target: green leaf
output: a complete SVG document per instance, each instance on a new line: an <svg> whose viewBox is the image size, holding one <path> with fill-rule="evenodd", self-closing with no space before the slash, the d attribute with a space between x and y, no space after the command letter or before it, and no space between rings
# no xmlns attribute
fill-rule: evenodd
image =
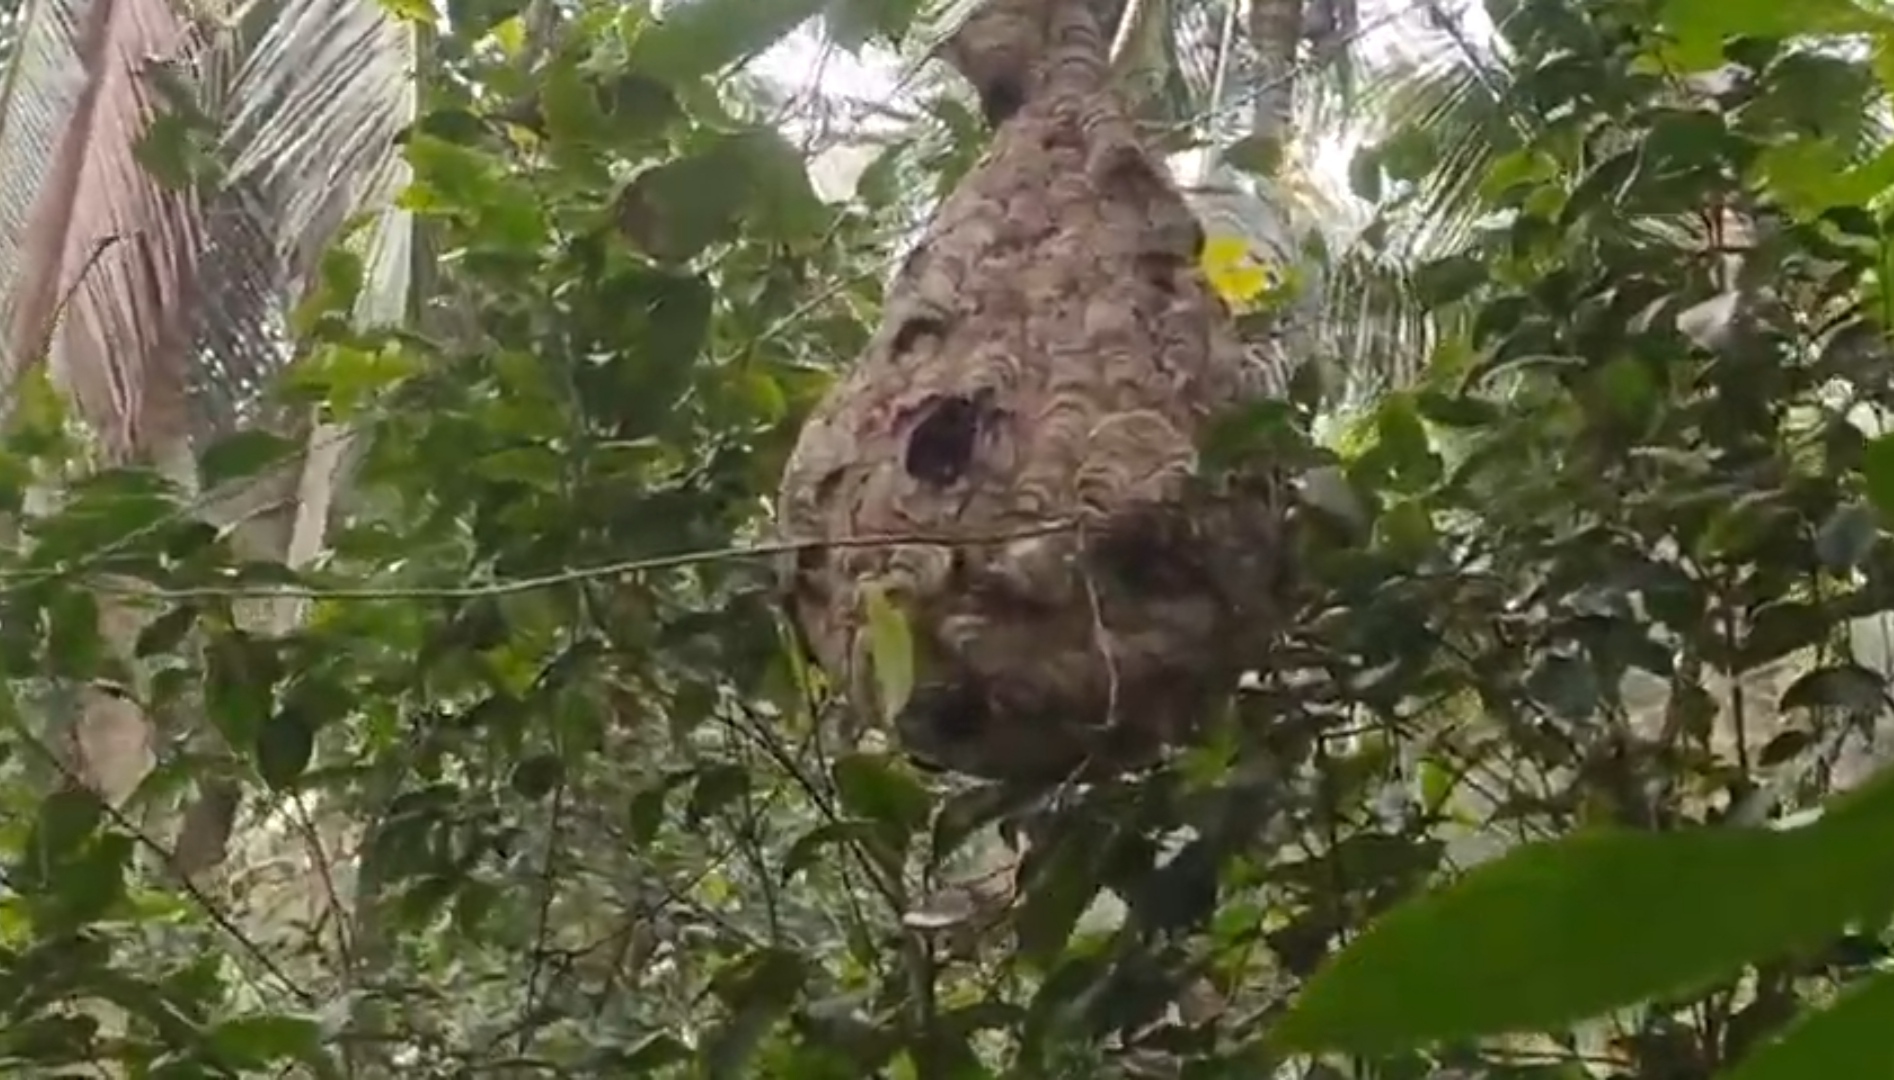
<svg viewBox="0 0 1894 1080"><path fill-rule="evenodd" d="M1686 70L1703 70L1717 65L1723 59L1722 42L1732 36L1779 38L1803 34L1872 32L1887 27L1886 18L1849 0L1810 0L1790 6L1767 0L1666 0L1661 17L1678 38L1678 45L1667 54L1673 63L1682 63Z"/></svg>
<svg viewBox="0 0 1894 1080"><path fill-rule="evenodd" d="M447 15L457 37L471 41L485 35L490 29L522 12L526 7L526 0L447 0Z"/></svg>
<svg viewBox="0 0 1894 1080"><path fill-rule="evenodd" d="M1015 921L1020 955L1048 970L1064 950L1073 929L1102 886L1102 871L1107 852L1104 844L1091 842L1094 838L1067 831L1047 847L1030 849L1020 871L1023 899Z"/></svg>
<svg viewBox="0 0 1894 1080"><path fill-rule="evenodd" d="M840 757L833 766L832 775L841 804L852 814L874 823L898 850L904 850L909 837L926 823L931 809L931 800L926 790L899 759L886 755L855 753Z"/></svg>
<svg viewBox="0 0 1894 1080"><path fill-rule="evenodd" d="M58 590L48 606L47 658L51 674L68 679L88 679L98 674L105 657L104 641L99 629L100 610L97 600L89 590L69 587Z"/></svg>
<svg viewBox="0 0 1894 1080"><path fill-rule="evenodd" d="M1757 755L1757 763L1764 768L1776 766L1793 759L1809 749L1815 742L1815 736L1811 732L1793 729L1785 731L1769 740Z"/></svg>
<svg viewBox="0 0 1894 1080"><path fill-rule="evenodd" d="M1295 407L1281 400L1261 399L1221 410L1214 415L1200 438L1200 473L1214 474L1249 462L1288 457L1305 441L1296 427Z"/></svg>
<svg viewBox="0 0 1894 1080"><path fill-rule="evenodd" d="M643 29L632 47L631 68L674 83L691 80L715 73L726 66L766 50L805 21L821 13L828 0L689 0L667 5L664 18Z"/></svg>
<svg viewBox="0 0 1894 1080"><path fill-rule="evenodd" d="M99 1028L99 1020L90 1016L43 1015L10 1023L5 1031L0 1033L0 1055L25 1062L49 1062L85 1060L93 1055L91 1050Z"/></svg>
<svg viewBox="0 0 1894 1080"><path fill-rule="evenodd" d="M555 755L543 752L521 760L514 768L511 779L511 785L515 792L528 799L540 799L548 795L562 782L564 775L564 763Z"/></svg>
<svg viewBox="0 0 1894 1080"><path fill-rule="evenodd" d="M783 861L779 879L786 884L800 872L817 863L829 848L861 841L874 829L871 823L857 820L828 821L806 832L793 843Z"/></svg>
<svg viewBox="0 0 1894 1080"><path fill-rule="evenodd" d="M199 459L200 482L205 490L212 490L224 484L257 476L272 468L295 459L301 448L297 442L267 430L251 429L221 439L206 450Z"/></svg>
<svg viewBox="0 0 1894 1080"><path fill-rule="evenodd" d="M1417 563L1436 550L1437 541L1433 522L1424 503L1417 499L1404 499L1389 506L1374 520L1373 539L1376 550L1408 563Z"/></svg>
<svg viewBox="0 0 1894 1080"><path fill-rule="evenodd" d="M687 820L697 824L745 795L751 788L751 775L740 765L724 763L707 766L697 772L686 807Z"/></svg>
<svg viewBox="0 0 1894 1080"><path fill-rule="evenodd" d="M1398 181L1409 182L1421 181L1430 175L1440 162L1440 144L1435 132L1423 125L1405 125L1378 148L1379 163L1387 176Z"/></svg>
<svg viewBox="0 0 1894 1080"><path fill-rule="evenodd" d="M1456 255L1430 261L1416 268L1412 275L1412 286L1416 300L1426 308L1440 308L1465 298L1487 280L1488 269L1478 260L1469 256Z"/></svg>
<svg viewBox="0 0 1894 1080"><path fill-rule="evenodd" d="M883 590L874 585L862 589L862 601L865 607L869 633L870 659L874 670L881 714L892 725L908 702L914 686L914 654L912 633L904 614L891 603Z"/></svg>
<svg viewBox="0 0 1894 1080"><path fill-rule="evenodd" d="M1602 691L1592 664L1581 656L1545 656L1527 675L1524 687L1532 697L1548 706L1555 715L1568 720L1583 720L1594 715L1600 703Z"/></svg>
<svg viewBox="0 0 1894 1080"><path fill-rule="evenodd" d="M948 857L974 832L1025 806L1040 797L1040 793L1031 787L989 783L956 792L944 801L934 815L931 857L937 862Z"/></svg>
<svg viewBox="0 0 1894 1080"><path fill-rule="evenodd" d="M51 867L60 864L77 852L95 833L104 819L104 808L98 797L89 790L74 788L61 788L46 797L39 805L27 848L31 860Z"/></svg>
<svg viewBox="0 0 1894 1080"><path fill-rule="evenodd" d="M1791 831L1717 827L1662 834L1610 830L1528 845L1475 869L1450 887L1402 905L1377 922L1315 975L1275 1032L1282 1049L1373 1053L1499 1033L1559 1029L1614 1007L1688 991L1758 958L1812 943L1888 901L1894 874L1862 856L1890 832L1889 794L1894 785L1882 783L1816 825Z"/></svg>
<svg viewBox="0 0 1894 1080"><path fill-rule="evenodd" d="M327 1064L322 1028L314 1019L284 1014L262 1014L231 1019L218 1024L208 1032L208 1042L215 1052L241 1069L260 1069L286 1062L304 1063L322 1067Z"/></svg>
<svg viewBox="0 0 1894 1080"><path fill-rule="evenodd" d="M763 1039L793 1004L809 977L809 964L802 956L784 949L768 948L752 954L712 980L713 991L733 1012L728 1022L706 1036L703 1053L707 1075L712 1078L735 1078L754 1075L745 1067Z"/></svg>
<svg viewBox="0 0 1894 1080"><path fill-rule="evenodd" d="M1833 621L1822 608L1805 602L1785 600L1767 604L1756 612L1735 659L1737 672L1747 672L1801 649L1816 645L1833 630Z"/></svg>
<svg viewBox="0 0 1894 1080"><path fill-rule="evenodd" d="M1894 521L1894 433L1869 440L1863 448L1861 468L1869 501L1883 516L1883 521Z"/></svg>
<svg viewBox="0 0 1894 1080"><path fill-rule="evenodd" d="M1859 503L1838 508L1819 529L1815 538L1815 550L1818 557L1831 568L1844 571L1857 568L1867 559L1879 537L1879 527L1872 509Z"/></svg>
<svg viewBox="0 0 1894 1080"><path fill-rule="evenodd" d="M1445 427L1466 429L1489 426L1502 420L1505 414L1500 406L1490 401L1464 394L1449 394L1431 390L1421 390L1416 397L1416 406L1421 416L1429 422Z"/></svg>
<svg viewBox="0 0 1894 1080"><path fill-rule="evenodd" d="M1235 168L1259 177L1273 177L1281 167L1284 155L1283 146L1279 140L1251 134L1239 139L1222 152L1223 160Z"/></svg>
<svg viewBox="0 0 1894 1080"><path fill-rule="evenodd" d="M1378 203L1382 195L1382 167L1380 154L1376 148L1371 147L1359 151L1351 158L1348 170L1350 189L1357 198L1369 203Z"/></svg>
<svg viewBox="0 0 1894 1080"><path fill-rule="evenodd" d="M625 236L635 247L663 263L676 264L694 258L712 245L731 240L740 233L788 242L804 241L820 233L828 213L814 193L802 155L778 133L759 128L722 135L694 153L637 174L619 198L619 224Z"/></svg>
<svg viewBox="0 0 1894 1080"><path fill-rule="evenodd" d="M57 905L48 909L43 919L36 919L49 934L68 932L106 918L125 896L125 873L134 849L134 842L128 835L108 833L100 836L77 856L60 864L51 881L53 888L50 897Z"/></svg>
<svg viewBox="0 0 1894 1080"><path fill-rule="evenodd" d="M136 640L134 654L141 659L169 653L178 648L195 625L200 612L195 604L183 604L158 617L141 630Z"/></svg>
<svg viewBox="0 0 1894 1080"><path fill-rule="evenodd" d="M656 836L663 823L667 799L672 787L667 784L644 789L633 796L627 810L628 835L633 842L641 846L650 843Z"/></svg>
<svg viewBox="0 0 1894 1080"><path fill-rule="evenodd" d="M259 727L255 748L257 768L264 781L274 790L285 790L295 785L305 772L313 754L315 730L314 718L303 708L285 707Z"/></svg>
<svg viewBox="0 0 1894 1080"><path fill-rule="evenodd" d="M602 1055L611 1065L628 1070L633 1075L648 1073L689 1059L690 1049L676 1037L670 1034L654 1033L626 1047L609 1050Z"/></svg>
<svg viewBox="0 0 1894 1080"><path fill-rule="evenodd" d="M1818 669L1802 675L1783 692L1779 706L1782 711L1806 708L1824 708L1847 712L1856 716L1875 716L1890 706L1885 680L1876 672L1856 664L1843 664Z"/></svg>
<svg viewBox="0 0 1894 1080"><path fill-rule="evenodd" d="M1883 973L1846 992L1833 1006L1815 1012L1794 1024L1777 1039L1756 1050L1725 1075L1723 1080L1812 1080L1819 1077L1876 1077L1894 1074L1894 1041L1887 1036L1894 1023L1894 973Z"/></svg>
<svg viewBox="0 0 1894 1080"><path fill-rule="evenodd" d="M248 745L260 738L261 728L274 712L275 684L281 672L281 661L269 644L242 632L227 632L216 636L208 643L205 691L207 712L211 720L234 746Z"/></svg>
<svg viewBox="0 0 1894 1080"><path fill-rule="evenodd" d="M1558 176L1558 166L1556 160L1544 151L1531 148L1523 148L1506 154L1494 160L1480 181L1479 192L1482 200L1489 204L1498 205L1509 196L1530 192L1541 184Z"/></svg>

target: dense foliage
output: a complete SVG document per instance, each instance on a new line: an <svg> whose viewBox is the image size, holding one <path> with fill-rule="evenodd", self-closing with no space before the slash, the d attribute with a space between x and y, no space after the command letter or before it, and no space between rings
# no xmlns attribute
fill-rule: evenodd
<svg viewBox="0 0 1894 1080"><path fill-rule="evenodd" d="M365 277L358 248L337 244L292 320L298 358L278 394L358 436L325 555L301 570L254 557L200 513L208 500L142 467L93 468L51 383L22 379L0 449L0 491L15 528L0 557L0 801L0 1063L28 1076L1218 1076L1775 1078L1872 1073L1894 1008L1884 931L1894 900L1894 788L1867 777L1889 698L1878 616L1894 607L1894 437L1879 430L1894 393L1886 131L1894 17L1840 0L1496 1L1500 50L1481 61L1505 108L1474 228L1458 250L1407 269L1431 331L1419 378L1335 425L1324 390L1347 357L1311 360L1289 399L1231 417L1207 456L1272 455L1320 476L1298 517L1297 611L1205 743L1153 773L1076 790L1022 791L917 773L875 733L851 730L787 633L773 586L765 504L802 413L873 328L884 269L912 225L908 192L950 185L983 138L961 95L940 90L841 202L817 198L805 154L729 67L824 5L700 0L654 22L641 5L584 5L543 27L507 3L456 5L433 41L422 119L406 137L410 207L431 246L422 298L403 326L369 330L347 318ZM1438 209L1444 133L1410 126L1365 151L1352 172L1389 247ZM80 782L65 741L100 694L135 702L156 725L155 765L126 804L106 805ZM223 438L199 456L204 492L245 484L307 450L260 427ZM229 852L208 872L173 849L207 790L240 791L244 811ZM826 5L841 40L899 35L915 4ZM100 626L131 607L142 621L130 656ZM1002 818L1032 839L1016 866L993 832ZM295 619L257 617L290 597L306 601Z"/></svg>

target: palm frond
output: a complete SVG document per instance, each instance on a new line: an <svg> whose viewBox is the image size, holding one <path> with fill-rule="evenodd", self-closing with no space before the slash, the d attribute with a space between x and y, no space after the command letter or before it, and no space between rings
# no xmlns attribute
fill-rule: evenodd
<svg viewBox="0 0 1894 1080"><path fill-rule="evenodd" d="M195 193L158 185L138 160L137 148L161 97L147 75L152 59L170 56L186 43L188 28L164 0L38 0L31 6L0 106L0 162L20 171L0 182L0 196L9 204L0 221L18 231L0 253L0 296L6 300L5 369L9 375L46 354L98 431L108 453L125 453L149 429L181 421L186 350L179 316L196 297L196 266L202 252L203 210Z"/></svg>
<svg viewBox="0 0 1894 1080"><path fill-rule="evenodd" d="M403 176L395 137L414 116L414 33L368 0L253 0L226 24L186 23L169 0L31 0L0 96L0 306L6 331L0 373L49 358L111 453L128 455L161 441L226 427L240 418L288 354L281 326L285 302L350 216L366 207L387 207ZM139 160L159 124L177 139L180 124L209 145L214 169L188 178L156 175ZM370 285L406 289L406 273Z"/></svg>
<svg viewBox="0 0 1894 1080"><path fill-rule="evenodd" d="M1455 249L1466 241L1483 211L1479 187L1493 163L1522 144L1525 136L1505 100L1505 88L1494 86L1495 78L1505 78L1503 67L1486 68L1457 50L1443 50L1428 58L1401 60L1373 73L1363 90L1370 119L1363 132L1371 141L1388 140L1416 132L1433 144L1433 165L1417 183L1407 223L1396 242L1417 256Z"/></svg>

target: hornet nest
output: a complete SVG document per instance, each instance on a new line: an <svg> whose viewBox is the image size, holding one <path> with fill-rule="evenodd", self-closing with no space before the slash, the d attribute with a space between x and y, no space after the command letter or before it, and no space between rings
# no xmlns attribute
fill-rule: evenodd
<svg viewBox="0 0 1894 1080"><path fill-rule="evenodd" d="M1204 232L1162 165L1146 153L1128 115L1108 86L1108 48L1087 0L989 0L941 50L977 90L995 138L982 159L944 201L887 289L884 321L860 358L811 413L787 465L777 507L782 538L805 545L785 569L792 612L814 656L859 710L898 708L894 727L908 754L936 767L987 778L1042 781L1096 778L1147 765L1198 728L1272 631L1281 542L1280 480L1267 469L1213 481L1197 476L1197 445L1215 414L1266 392L1270 378L1236 340L1229 314L1198 268ZM914 682L906 702L877 702L864 597L875 590L904 614L914 642Z"/></svg>

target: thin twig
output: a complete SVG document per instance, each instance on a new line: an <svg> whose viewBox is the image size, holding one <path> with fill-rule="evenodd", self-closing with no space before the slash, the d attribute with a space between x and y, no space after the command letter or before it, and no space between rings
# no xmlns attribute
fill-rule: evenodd
<svg viewBox="0 0 1894 1080"><path fill-rule="evenodd" d="M1077 526L1073 519L1059 519L1004 532L963 535L933 533L872 535L740 545L617 562L471 586L411 587L215 586L170 589L116 586L108 582L90 582L88 587L103 593L130 593L149 598L174 600L287 597L331 600L471 599L516 594L598 579L713 563L763 559L823 549L886 547L908 545L962 546L1002 543L1068 531ZM54 572L23 576L27 585L61 575ZM23 583L0 574L0 583L17 588Z"/></svg>

